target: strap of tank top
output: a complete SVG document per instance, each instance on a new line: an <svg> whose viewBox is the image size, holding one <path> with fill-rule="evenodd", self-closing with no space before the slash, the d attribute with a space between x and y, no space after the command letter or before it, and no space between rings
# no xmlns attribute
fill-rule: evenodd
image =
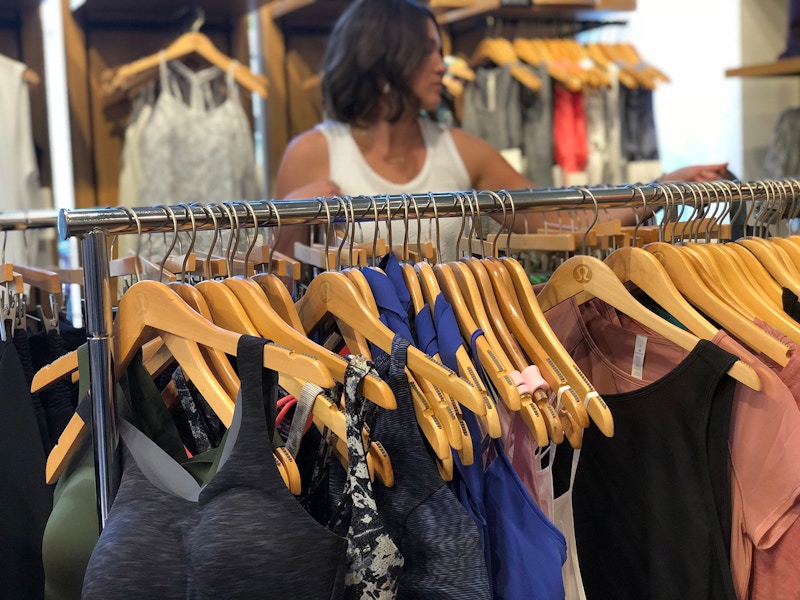
<svg viewBox="0 0 800 600"><path fill-rule="evenodd" d="M161 93L167 92L168 93L172 93L170 87L170 81L167 64L164 51L163 50L159 52L159 74L161 89Z"/></svg>
<svg viewBox="0 0 800 600"><path fill-rule="evenodd" d="M237 365L241 383L240 400L242 407L243 424L250 430L254 427L265 427L270 441L274 435L277 395L277 372L263 368L263 350L265 345L272 342L265 339L246 335L242 335L239 340L237 348ZM265 397L265 392L269 393L269 397ZM264 418L266 413L266 423Z"/></svg>
<svg viewBox="0 0 800 600"><path fill-rule="evenodd" d="M225 76L225 83L228 87L228 95L234 100L239 101L239 86L236 82L236 79L233 75L234 71L239 68L239 61L234 60L228 68L228 71Z"/></svg>

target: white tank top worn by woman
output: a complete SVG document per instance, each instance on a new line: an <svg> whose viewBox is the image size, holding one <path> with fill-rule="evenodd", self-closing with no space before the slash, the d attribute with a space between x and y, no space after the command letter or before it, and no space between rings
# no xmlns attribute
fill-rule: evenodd
<svg viewBox="0 0 800 600"><path fill-rule="evenodd" d="M366 161L352 136L350 125L330 120L323 122L316 127L325 137L328 144L330 179L339 186L342 194L351 196L461 191L471 189L471 179L447 126L422 117L418 120L426 151L425 161L421 170L411 181L404 183L392 182L375 172ZM460 208L456 208L458 217L439 219L439 235L441 244L439 260L448 261L457 259L456 245L461 224ZM372 241L375 230L373 223L364 222L357 228L356 241ZM436 230L431 219L422 219L421 236L422 241L436 241ZM392 223L392 240L394 244L402 243L404 227L401 219ZM408 216L411 222L408 233L410 249L417 238L417 227L413 213ZM378 235L387 239L387 228L384 214L378 227Z"/></svg>

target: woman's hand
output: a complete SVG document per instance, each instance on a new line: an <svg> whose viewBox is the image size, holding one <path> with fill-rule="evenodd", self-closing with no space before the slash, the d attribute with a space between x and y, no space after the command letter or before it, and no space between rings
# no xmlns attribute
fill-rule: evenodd
<svg viewBox="0 0 800 600"><path fill-rule="evenodd" d="M659 180L663 182L693 182L712 181L724 178L727 172L728 163L704 165L697 165L684 167L663 175Z"/></svg>

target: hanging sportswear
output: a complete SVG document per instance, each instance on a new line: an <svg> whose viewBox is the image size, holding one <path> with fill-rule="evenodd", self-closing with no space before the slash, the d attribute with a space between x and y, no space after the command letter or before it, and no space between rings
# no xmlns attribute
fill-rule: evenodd
<svg viewBox="0 0 800 600"><path fill-rule="evenodd" d="M139 597L182 600L189 598L247 599L268 597L315 600L331 598L336 592L346 542L315 522L287 490L270 455L274 413L277 390L277 372L263 370L261 360L266 340L242 335L237 350L239 373L242 385L217 472L207 484L201 486L183 467L124 419L119 424L123 442L123 473L118 494L86 571L83 594L84 600L129 598L133 589ZM265 385L271 394L268 407L272 418L266 421L263 391Z"/></svg>

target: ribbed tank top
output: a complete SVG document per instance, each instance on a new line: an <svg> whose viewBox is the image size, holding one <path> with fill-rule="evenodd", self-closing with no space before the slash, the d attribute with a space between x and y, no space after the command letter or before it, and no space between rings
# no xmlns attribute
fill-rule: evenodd
<svg viewBox="0 0 800 600"><path fill-rule="evenodd" d="M448 127L421 117L418 121L426 149L425 161L421 170L412 180L404 183L392 182L375 172L366 161L352 136L350 125L330 120L323 122L316 127L325 137L328 143L329 163L329 178L339 186L342 194L351 196L458 191L471 189L472 185L468 171L457 149ZM439 235L441 247L442 260L455 260L457 239L461 225L460 208L456 207L457 218L440 218ZM423 219L420 240L436 242L436 230L431 219ZM371 222L361 224L355 241L372 241L375 229ZM392 240L394 244L403 242L403 221L395 221L392 227ZM388 234L384 215L380 215L379 236L386 238ZM415 222L409 229L409 245L417 240L417 227Z"/></svg>

